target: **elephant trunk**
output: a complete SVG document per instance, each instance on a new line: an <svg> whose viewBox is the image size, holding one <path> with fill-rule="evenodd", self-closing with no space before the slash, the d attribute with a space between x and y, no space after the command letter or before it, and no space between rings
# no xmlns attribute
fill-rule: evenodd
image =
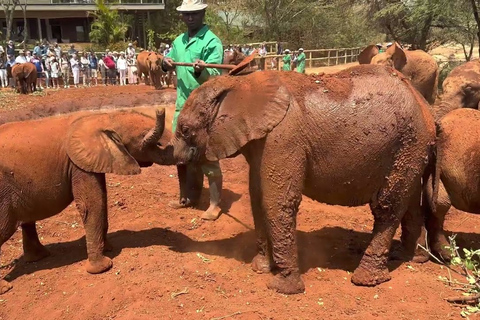
<svg viewBox="0 0 480 320"><path fill-rule="evenodd" d="M157 110L156 113L156 124L155 128L151 129L145 136L143 141L143 145L146 146L152 144L156 144L160 139L163 133L165 125L165 109L161 109L163 110Z"/></svg>

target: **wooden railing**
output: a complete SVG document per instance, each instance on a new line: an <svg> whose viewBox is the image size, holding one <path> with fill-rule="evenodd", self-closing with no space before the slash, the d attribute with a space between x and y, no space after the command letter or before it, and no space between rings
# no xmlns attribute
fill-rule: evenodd
<svg viewBox="0 0 480 320"><path fill-rule="evenodd" d="M356 62L358 55L361 51L362 47L357 47L353 48L322 49L306 50L304 52L306 56L306 68L314 68L327 66L331 66ZM282 66L280 62L284 55L269 54L263 57L257 57L256 60L258 67L263 70L274 69L280 70Z"/></svg>

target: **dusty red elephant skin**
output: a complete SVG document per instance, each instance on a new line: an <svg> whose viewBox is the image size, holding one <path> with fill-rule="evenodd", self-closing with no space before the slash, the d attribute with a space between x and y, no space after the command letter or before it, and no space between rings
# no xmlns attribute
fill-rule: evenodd
<svg viewBox="0 0 480 320"><path fill-rule="evenodd" d="M402 49L397 43L391 46L384 53L379 53L379 49L374 45L367 46L358 56L358 60L360 64L375 64L394 67L411 80L412 84L424 97L431 105L436 101L438 82L439 70L438 65L434 58L429 54L422 50L415 50L411 51Z"/></svg>
<svg viewBox="0 0 480 320"><path fill-rule="evenodd" d="M480 129L480 111L468 108L452 110L439 121L437 149L438 160L436 170L440 178L438 195L432 190L430 182L425 194L426 223L429 245L433 253L437 254L447 261L451 260L449 250L444 247L449 245L444 232L445 216L452 206L463 211L478 214L480 213L480 186L478 182L480 178L480 160L478 156ZM439 197L435 202L431 201L432 197ZM428 203L436 206L434 211ZM421 236L420 240L426 239ZM420 242L425 246L424 241Z"/></svg>
<svg viewBox="0 0 480 320"><path fill-rule="evenodd" d="M258 272L279 271L267 286L282 293L298 293L304 290L297 263L296 216L303 194L317 201L335 205L356 206L369 203L375 219L373 238L352 278L354 284L372 286L389 280L390 276L386 265L393 235L405 214L402 239L407 252L413 252L420 229L420 181L435 142L435 127L427 105L394 69L380 66L365 65L347 69L337 74L324 76L308 76L292 72L258 72L242 77L221 77L211 80L192 93L179 117L174 143L175 157L181 161L196 161L222 159L242 152L249 164L250 195L257 237L258 255L253 259L252 268Z"/></svg>
<svg viewBox="0 0 480 320"><path fill-rule="evenodd" d="M458 108L469 108L478 109L478 106L480 98L480 59L475 59L454 68L445 79L442 85L443 91L440 101L437 101L433 109L435 117L438 121L440 119L449 112Z"/></svg>
<svg viewBox="0 0 480 320"><path fill-rule="evenodd" d="M113 173L123 175L132 175L140 173L140 168L154 164L173 164L171 147L158 146L160 142L166 145L172 136L170 127L165 132L165 108L147 107L140 107L117 110L91 111L81 111L67 115L22 122L11 122L0 126L0 170L0 246L10 238L20 224L22 228L24 256L26 261L37 261L47 256L48 252L39 241L36 229L35 222L60 213L74 200L85 226L88 258L86 268L89 273L99 273L109 269L112 265L111 259L104 256L103 251L109 248L105 238L108 229L106 184L105 173ZM12 287L0 278L0 295L7 291ZM169 112L168 122L171 123L173 113Z"/></svg>

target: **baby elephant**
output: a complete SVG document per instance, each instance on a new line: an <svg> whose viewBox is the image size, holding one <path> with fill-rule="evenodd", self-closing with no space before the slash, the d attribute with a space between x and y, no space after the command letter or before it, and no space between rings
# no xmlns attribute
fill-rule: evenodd
<svg viewBox="0 0 480 320"><path fill-rule="evenodd" d="M173 151L171 145L162 146L162 142L168 142L171 138L170 130L165 130L165 108L144 107L106 111L83 111L60 116L22 122L12 122L0 126L0 246L11 237L20 224L22 228L24 256L26 261L36 261L49 255L38 239L35 222L58 214L74 200L83 220L85 228L88 259L85 269L90 273L98 273L108 270L112 265L112 260L102 254L106 246L106 236L108 227L105 173L128 175L139 174L142 168L154 164L173 164ZM0 294L5 293L12 286L0 277Z"/></svg>
<svg viewBox="0 0 480 320"><path fill-rule="evenodd" d="M443 227L445 216L452 205L456 208L463 211L480 214L480 157L477 152L480 148L480 111L473 109L464 108L451 111L439 121L437 173L440 178L436 210L427 209L426 225L431 250L446 260L450 260L450 254L444 247L449 244L445 236ZM431 187L426 194L426 203L431 203L432 195ZM425 255L425 260L429 259Z"/></svg>

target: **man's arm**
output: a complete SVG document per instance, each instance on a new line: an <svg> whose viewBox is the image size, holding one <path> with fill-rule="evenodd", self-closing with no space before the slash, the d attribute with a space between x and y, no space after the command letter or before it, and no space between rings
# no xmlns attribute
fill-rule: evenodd
<svg viewBox="0 0 480 320"><path fill-rule="evenodd" d="M223 61L223 47L221 41L217 38L213 38L207 45L205 49L204 54L202 61L208 64L221 64ZM205 68L199 72L195 71L194 74L195 77L199 83L203 83L208 80L212 76L216 76L221 74L221 70L214 68Z"/></svg>

